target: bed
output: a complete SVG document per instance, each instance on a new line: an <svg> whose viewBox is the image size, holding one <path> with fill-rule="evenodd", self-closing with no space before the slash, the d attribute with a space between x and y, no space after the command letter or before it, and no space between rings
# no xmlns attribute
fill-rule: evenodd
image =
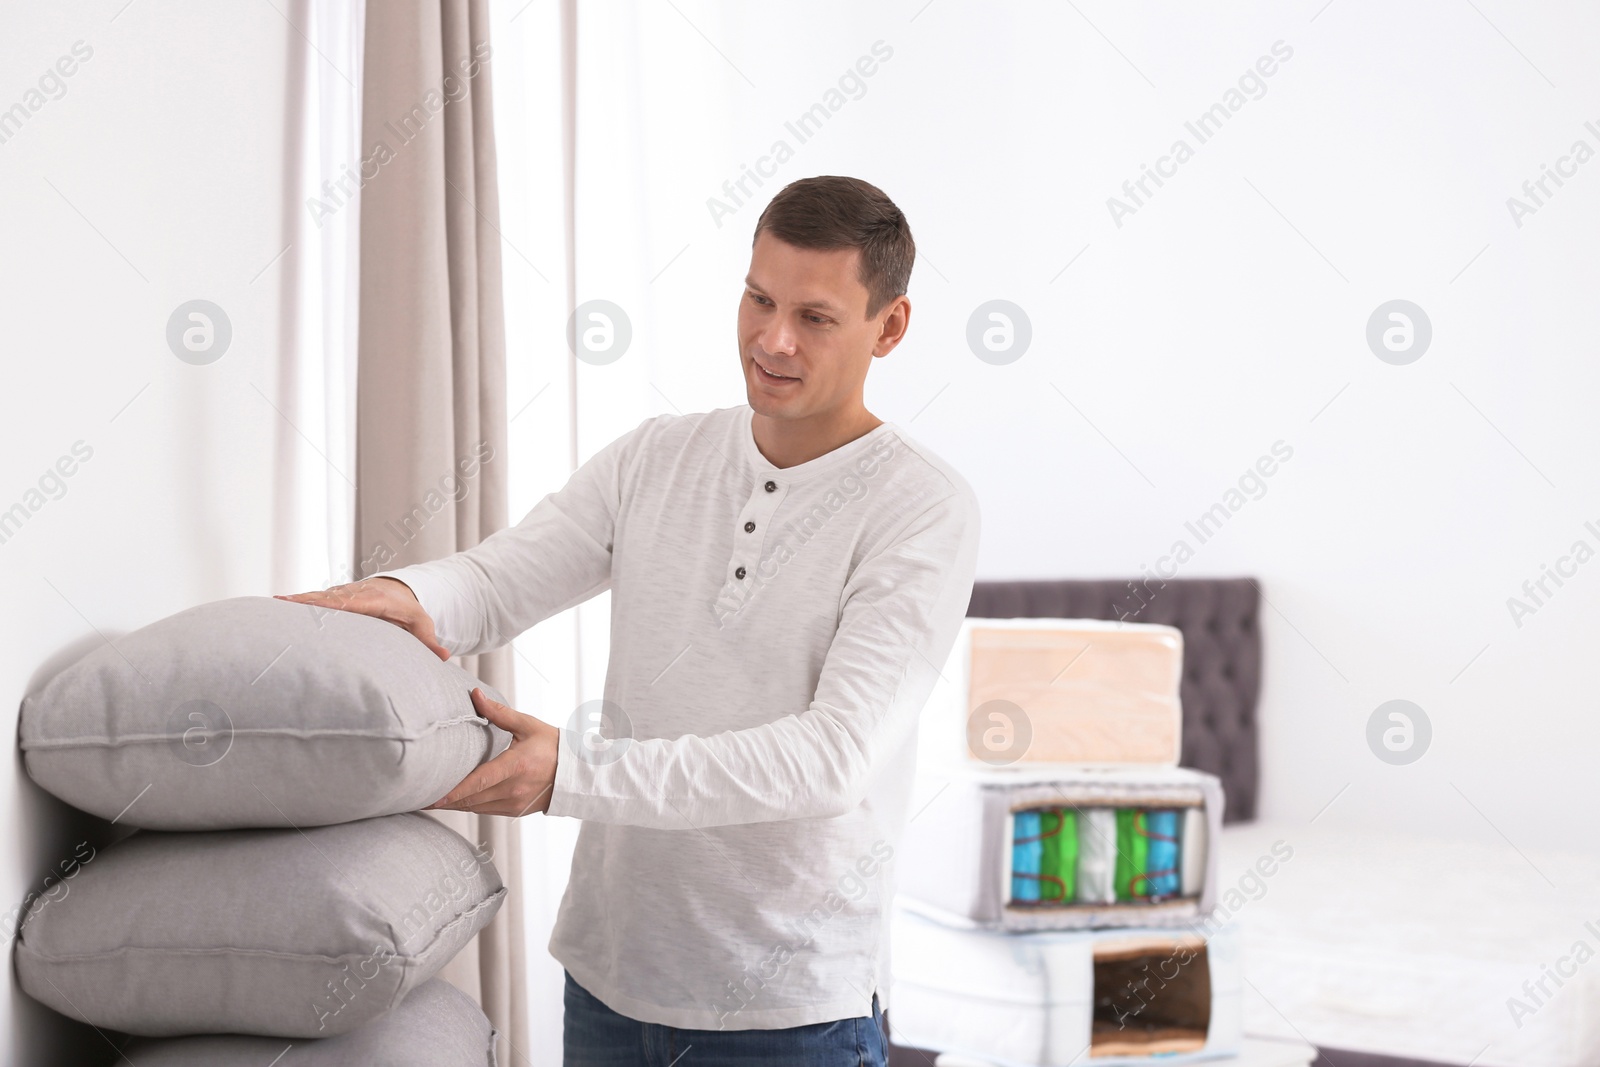
<svg viewBox="0 0 1600 1067"><path fill-rule="evenodd" d="M1259 780L1256 715L1261 675L1260 595L1253 579L1177 579L1148 587L1118 580L977 582L967 615L986 618L1039 617L1113 619L1174 625L1184 632L1182 764L1219 775L1226 798L1219 887L1235 889L1233 914L1242 940L1245 1032L1266 1037L1302 1039L1322 1050L1316 1067L1593 1067L1600 1064L1600 959L1588 960L1600 950L1600 862L1586 857L1520 854L1502 847L1338 826L1332 818L1306 824L1275 824L1256 821ZM1276 842L1288 842L1294 854L1268 882L1250 876L1250 868ZM932 1053L896 1047L890 1061L897 1067L932 1064ZM1564 974L1535 986L1554 966Z"/></svg>

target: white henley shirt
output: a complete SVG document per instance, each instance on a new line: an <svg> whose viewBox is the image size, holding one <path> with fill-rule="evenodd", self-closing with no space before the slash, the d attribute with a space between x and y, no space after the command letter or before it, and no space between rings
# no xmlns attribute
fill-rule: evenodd
<svg viewBox="0 0 1600 1067"><path fill-rule="evenodd" d="M606 743L563 732L548 814L583 819L549 950L579 983L612 1009L637 1020L684 1028L774 1029L869 1015L874 991L888 1005L887 919L893 888L892 856L908 813L919 719L970 602L979 534L977 498L962 476L890 422L810 462L779 469L754 444L751 407L741 405L699 414L654 416L602 449L515 525L456 555L383 573L408 583L452 655L494 650L534 624L610 589L610 654L604 690Z"/></svg>

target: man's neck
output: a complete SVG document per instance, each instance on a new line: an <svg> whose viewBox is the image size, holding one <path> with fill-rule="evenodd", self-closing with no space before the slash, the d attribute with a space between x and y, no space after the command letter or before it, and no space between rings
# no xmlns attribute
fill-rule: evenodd
<svg viewBox="0 0 1600 1067"><path fill-rule="evenodd" d="M752 421L753 436L758 449L767 460L780 469L792 467L827 454L863 436L883 423L863 407L850 411L796 420L780 420L755 412Z"/></svg>

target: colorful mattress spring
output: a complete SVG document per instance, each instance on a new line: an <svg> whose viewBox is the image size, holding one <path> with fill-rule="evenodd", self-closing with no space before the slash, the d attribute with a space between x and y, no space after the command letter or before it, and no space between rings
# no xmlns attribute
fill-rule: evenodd
<svg viewBox="0 0 1600 1067"><path fill-rule="evenodd" d="M1198 863L1190 863L1191 884L1184 886L1184 832L1186 823L1191 846L1203 847L1203 830L1198 809L1089 808L1045 807L1012 812L1010 904L1051 906L1121 902L1157 902L1178 897L1197 897L1201 891Z"/></svg>
<svg viewBox="0 0 1600 1067"><path fill-rule="evenodd" d="M1185 767L1094 770L1035 768L952 774L919 782L924 796L907 825L896 855L898 899L906 907L946 924L1015 931L1188 925L1210 913L1216 905L1215 842L1220 834L1224 798L1219 778Z"/></svg>

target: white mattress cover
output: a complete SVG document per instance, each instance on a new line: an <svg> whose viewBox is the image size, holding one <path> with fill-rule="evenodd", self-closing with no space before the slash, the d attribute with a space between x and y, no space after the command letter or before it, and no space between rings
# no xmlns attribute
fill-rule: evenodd
<svg viewBox="0 0 1600 1067"><path fill-rule="evenodd" d="M1212 1067L1311 1067L1318 1052L1311 1046L1299 1041L1283 1042L1271 1039L1248 1038L1243 1041L1238 1056L1213 1061ZM935 1067L997 1067L993 1061L960 1056L942 1052L935 1059ZM1085 1067L1093 1067L1095 1060L1085 1060Z"/></svg>
<svg viewBox="0 0 1600 1067"><path fill-rule="evenodd" d="M1245 1030L1250 1034L1306 1040L1320 1046L1479 1067L1593 1067L1600 1064L1600 857L1540 853L1501 841L1467 842L1342 827L1325 820L1309 824L1244 824L1223 829L1217 918L1229 918L1240 926L1245 983ZM1571 974L1537 1006L1523 987L1565 957ZM1251 879L1248 871L1277 842L1293 851L1288 861L1266 863L1273 873ZM1514 1020L1510 999L1516 998L1535 1010ZM1575 951L1580 942L1595 956L1578 963Z"/></svg>

